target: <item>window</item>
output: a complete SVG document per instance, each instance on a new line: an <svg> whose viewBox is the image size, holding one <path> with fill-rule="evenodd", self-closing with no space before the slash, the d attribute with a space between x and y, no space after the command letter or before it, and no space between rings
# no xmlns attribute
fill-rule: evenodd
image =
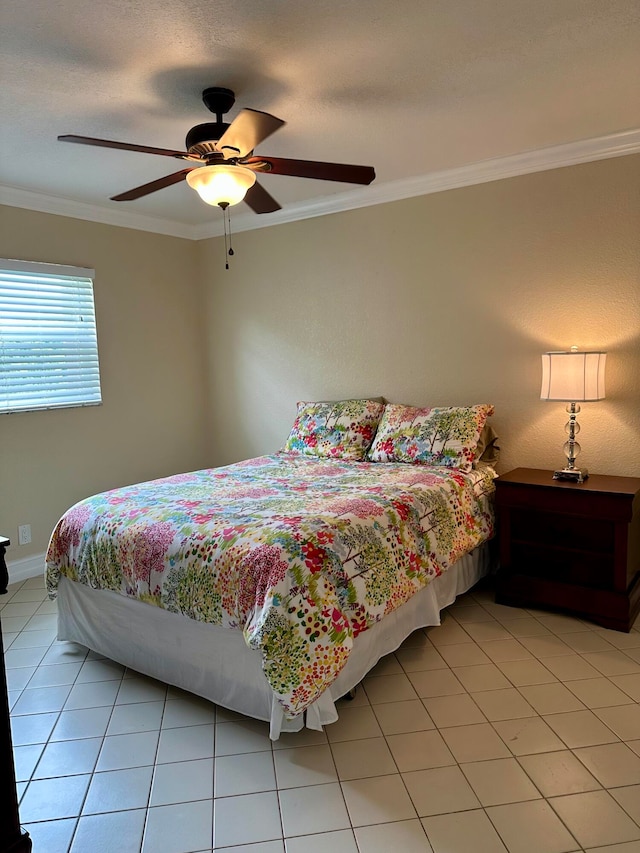
<svg viewBox="0 0 640 853"><path fill-rule="evenodd" d="M47 264L0 259L0 413L100 404L101 395L93 291L94 270Z"/></svg>

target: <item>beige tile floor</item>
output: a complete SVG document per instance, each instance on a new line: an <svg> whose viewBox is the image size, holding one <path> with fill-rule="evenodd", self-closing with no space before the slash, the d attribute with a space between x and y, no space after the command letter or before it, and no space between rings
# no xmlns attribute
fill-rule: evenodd
<svg viewBox="0 0 640 853"><path fill-rule="evenodd" d="M248 719L130 671L79 646L55 641L55 604L47 600L40 577L15 585L0 599L21 817L33 840L35 853L182 853L223 850L227 853L428 853L640 853L640 622L630 634L611 632L569 616L495 605L490 585L467 594L445 613L442 626L414 633L395 654L384 658L359 688L354 701L341 703L340 720L321 733L307 731L270 742L266 724Z"/></svg>

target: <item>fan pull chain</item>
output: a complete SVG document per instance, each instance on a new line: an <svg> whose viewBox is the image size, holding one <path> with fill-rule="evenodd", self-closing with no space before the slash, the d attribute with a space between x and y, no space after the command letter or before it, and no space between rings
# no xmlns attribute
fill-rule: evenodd
<svg viewBox="0 0 640 853"><path fill-rule="evenodd" d="M228 246L227 223L227 207L223 211L224 239L225 237L225 269L227 270L229 269L229 265L227 257L228 257Z"/></svg>
<svg viewBox="0 0 640 853"><path fill-rule="evenodd" d="M229 210L227 209L228 222L229 240L229 245L228 256L234 256L234 251L231 244L232 237L231 226L231 222Z"/></svg>
<svg viewBox="0 0 640 853"><path fill-rule="evenodd" d="M225 244L225 269L228 270L229 268L228 256L233 256L234 252L231 246L231 230L230 215L228 209L230 205L226 202L221 202L219 205L223 212L223 224Z"/></svg>

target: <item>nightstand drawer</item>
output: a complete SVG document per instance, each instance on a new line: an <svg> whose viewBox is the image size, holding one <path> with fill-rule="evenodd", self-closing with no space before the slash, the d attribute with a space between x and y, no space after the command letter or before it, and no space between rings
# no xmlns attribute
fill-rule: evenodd
<svg viewBox="0 0 640 853"><path fill-rule="evenodd" d="M556 547L551 549L546 545L512 540L511 549L511 568L513 572L532 577L544 578L550 581L584 586L596 589L613 589L614 567L613 555L600 555L578 549Z"/></svg>
<svg viewBox="0 0 640 853"><path fill-rule="evenodd" d="M513 508L510 513L511 539L515 540L554 547L559 544L565 544L578 548L584 552L595 552L599 554L613 554L616 527L609 521L596 518L587 518L578 516Z"/></svg>

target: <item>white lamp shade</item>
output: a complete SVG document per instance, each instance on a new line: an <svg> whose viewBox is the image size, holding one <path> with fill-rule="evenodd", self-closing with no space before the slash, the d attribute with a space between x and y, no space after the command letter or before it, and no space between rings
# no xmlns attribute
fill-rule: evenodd
<svg viewBox="0 0 640 853"><path fill-rule="evenodd" d="M189 186L197 191L200 196L207 204L216 205L224 204L233 205L243 200L246 193L253 185L256 179L255 173L246 167L229 164L219 164L217 165L205 166L192 170L187 174L186 179Z"/></svg>
<svg viewBox="0 0 640 853"><path fill-rule="evenodd" d="M549 352L542 354L542 376L541 399L549 401L577 402L602 400L605 396L605 372L606 352L584 352L572 351L570 352Z"/></svg>

